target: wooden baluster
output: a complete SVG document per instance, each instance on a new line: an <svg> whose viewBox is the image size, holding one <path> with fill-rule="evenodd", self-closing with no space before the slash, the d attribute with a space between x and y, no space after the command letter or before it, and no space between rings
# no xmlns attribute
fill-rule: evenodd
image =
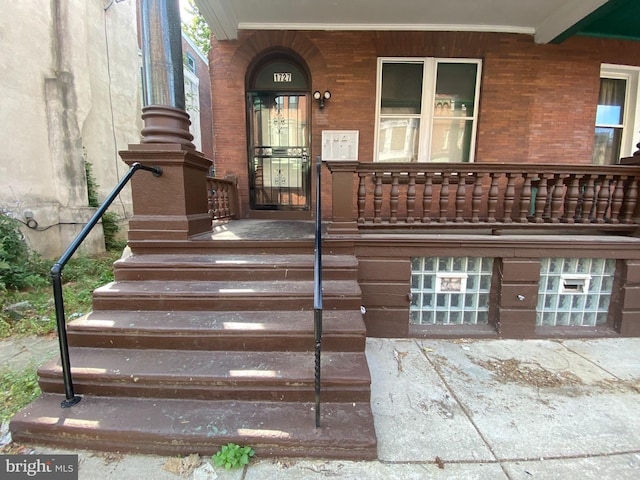
<svg viewBox="0 0 640 480"><path fill-rule="evenodd" d="M225 182L224 191L224 213L225 217L231 217L230 185L226 183Z"/></svg>
<svg viewBox="0 0 640 480"><path fill-rule="evenodd" d="M383 188L382 187L382 174L376 174L375 177L374 202L374 223L381 223L382 221L381 215L382 197Z"/></svg>
<svg viewBox="0 0 640 480"><path fill-rule="evenodd" d="M625 176L618 176L615 180L615 188L611 200L610 219L610 223L615 224L620 223L619 217L623 202L624 194L624 185L626 181L627 177Z"/></svg>
<svg viewBox="0 0 640 480"><path fill-rule="evenodd" d="M440 208L440 212L439 223L447 223L447 216L449 200L449 179L450 173L446 172L443 172L442 177L442 182L441 186L439 204Z"/></svg>
<svg viewBox="0 0 640 480"><path fill-rule="evenodd" d="M604 175L601 181L600 188L597 196L596 211L596 217L595 219L596 223L601 224L606 223L605 216L606 212L607 212L610 200L610 186L611 176L607 175Z"/></svg>
<svg viewBox="0 0 640 480"><path fill-rule="evenodd" d="M213 201L213 210L214 218L218 218L217 219L221 218L220 209L220 186L221 185L217 184L214 192Z"/></svg>
<svg viewBox="0 0 640 480"><path fill-rule="evenodd" d="M456 199L455 203L456 211L456 217L455 221L458 223L464 222L464 208L466 201L466 182L467 174L463 172L459 172L458 177L458 184L456 194Z"/></svg>
<svg viewBox="0 0 640 480"><path fill-rule="evenodd" d="M490 173L491 181L491 185L489 190L488 207L488 222L493 223L497 222L496 215L495 217L497 205L499 192L499 179L502 174Z"/></svg>
<svg viewBox="0 0 640 480"><path fill-rule="evenodd" d="M412 172L409 172L409 178L407 191L406 204L407 214L406 223L414 223L414 214L416 191L416 173Z"/></svg>
<svg viewBox="0 0 640 480"><path fill-rule="evenodd" d="M552 223L560 223L560 212L563 204L564 190L564 176L559 174L555 175L555 181L552 186L551 199L550 217Z"/></svg>
<svg viewBox="0 0 640 480"><path fill-rule="evenodd" d="M208 192L207 198L208 214L213 220L214 216L213 206L215 191L212 184L208 179L207 182L207 194Z"/></svg>
<svg viewBox="0 0 640 480"><path fill-rule="evenodd" d="M591 223L591 219L592 209L594 204L595 194L595 179L593 176L589 175L586 182L584 186L584 192L582 196L582 212L581 219L582 223Z"/></svg>
<svg viewBox="0 0 640 480"><path fill-rule="evenodd" d="M547 179L545 173L539 176L538 188L536 195L535 206L535 210L534 219L535 223L544 223L544 219L543 217L547 202L548 189L547 188Z"/></svg>
<svg viewBox="0 0 640 480"><path fill-rule="evenodd" d="M634 176L626 189L625 195L623 203L623 210L624 214L622 222L626 224L629 224L634 222L633 216L637 206L638 194L638 178Z"/></svg>
<svg viewBox="0 0 640 480"><path fill-rule="evenodd" d="M520 200L519 211L520 215L519 220L520 223L528 223L528 218L527 218L530 213L531 207L531 197L532 193L531 184L531 174L523 173L523 178L524 180Z"/></svg>
<svg viewBox="0 0 640 480"><path fill-rule="evenodd" d="M393 171L392 176L392 184L390 192L390 223L394 224L397 223L397 218L399 190L399 173Z"/></svg>
<svg viewBox="0 0 640 480"><path fill-rule="evenodd" d="M433 193L432 180L433 182L433 174L430 172L425 172L425 182L423 194L423 202L422 223L430 223L431 219L430 215L432 203Z"/></svg>
<svg viewBox="0 0 640 480"><path fill-rule="evenodd" d="M218 204L219 214L220 218L226 218L228 209L227 206L228 195L227 197L226 191L227 185L224 183L220 183L218 191L219 192L218 199Z"/></svg>
<svg viewBox="0 0 640 480"><path fill-rule="evenodd" d="M367 178L366 173L358 173L359 181L357 196L358 219L357 222L360 223L365 223L366 194L366 180Z"/></svg>
<svg viewBox="0 0 640 480"><path fill-rule="evenodd" d="M569 180L565 199L563 220L569 224L575 223L576 213L580 190L579 185L581 176L577 175L571 175Z"/></svg>
<svg viewBox="0 0 640 480"><path fill-rule="evenodd" d="M482 200L483 189L482 188L482 181L486 173L477 173L475 179L472 195L472 217L471 219L472 223L479 223L479 213Z"/></svg>
<svg viewBox="0 0 640 480"><path fill-rule="evenodd" d="M504 204L503 221L505 223L512 223L512 212L515 196L515 178L516 174L512 173L507 173L507 184L505 192L503 206Z"/></svg>

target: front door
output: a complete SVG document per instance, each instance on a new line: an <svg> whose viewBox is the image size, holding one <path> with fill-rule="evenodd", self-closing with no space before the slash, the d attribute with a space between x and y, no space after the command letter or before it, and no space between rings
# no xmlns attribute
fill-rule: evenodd
<svg viewBox="0 0 640 480"><path fill-rule="evenodd" d="M250 200L252 210L280 210L299 211L310 210L311 172L309 159L310 151L309 110L309 77L302 61L286 54L279 53L267 56L257 63L250 75L247 86L248 148Z"/></svg>
<svg viewBox="0 0 640 480"><path fill-rule="evenodd" d="M250 92L248 100L250 111L250 179L251 207L255 209L294 210L308 210L310 206L310 181L309 152L307 124L308 110L308 95L296 93Z"/></svg>

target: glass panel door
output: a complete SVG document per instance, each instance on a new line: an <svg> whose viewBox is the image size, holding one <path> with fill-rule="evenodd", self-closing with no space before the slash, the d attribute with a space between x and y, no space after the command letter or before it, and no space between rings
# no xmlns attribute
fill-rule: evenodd
<svg viewBox="0 0 640 480"><path fill-rule="evenodd" d="M248 96L250 127L249 164L251 209L289 210L308 210L310 206L310 179L308 134L308 98L306 94L263 92L250 92Z"/></svg>

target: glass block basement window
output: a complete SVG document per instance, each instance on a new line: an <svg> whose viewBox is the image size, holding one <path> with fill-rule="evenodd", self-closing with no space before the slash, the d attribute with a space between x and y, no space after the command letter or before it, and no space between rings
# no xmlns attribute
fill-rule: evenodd
<svg viewBox="0 0 640 480"><path fill-rule="evenodd" d="M541 272L540 276L536 322L538 326L593 326L606 324L615 270L616 261L612 259L590 259L544 258L541 261Z"/></svg>
<svg viewBox="0 0 640 480"><path fill-rule="evenodd" d="M463 325L488 324L489 295L493 265L493 258L470 257L412 257L410 323L420 325Z"/></svg>

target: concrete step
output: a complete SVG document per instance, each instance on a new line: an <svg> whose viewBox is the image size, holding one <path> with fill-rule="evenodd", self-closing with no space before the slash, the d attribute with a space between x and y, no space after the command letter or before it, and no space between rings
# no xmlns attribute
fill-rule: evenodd
<svg viewBox="0 0 640 480"><path fill-rule="evenodd" d="M153 281L149 281L119 281L110 283L95 290L93 294L93 310L185 310L236 311L241 304L244 310L313 310L314 281L288 281L284 280L266 281ZM361 303L361 292L358 282L354 280L331 280L323 282L324 309L358 310Z"/></svg>
<svg viewBox="0 0 640 480"><path fill-rule="evenodd" d="M204 350L293 351L313 351L315 346L314 339L314 311L151 311L101 310L92 312L67 324L69 345L80 347ZM322 312L323 324L322 351L365 351L366 329L360 311L327 310Z"/></svg>
<svg viewBox="0 0 640 480"><path fill-rule="evenodd" d="M265 280L313 280L314 258L313 254L281 254L184 254L179 255L159 254L135 255L114 262L115 279L119 281L134 280L160 280L181 281L196 280L201 281L222 280L226 281ZM350 280L357 279L358 260L352 255L324 255L323 260L323 279L328 280Z"/></svg>
<svg viewBox="0 0 640 480"><path fill-rule="evenodd" d="M80 403L71 408L59 408L64 396L46 393L12 418L11 429L14 442L55 445L59 448L84 449L145 453L161 455L187 455L193 453L212 456L222 445L232 442L253 447L258 457L277 456L290 457L294 456L362 460L375 459L377 454L373 416L368 402L358 403L321 403L321 428L315 429L314 403L304 403L180 400L145 398L96 397L85 396Z"/></svg>
<svg viewBox="0 0 640 480"><path fill-rule="evenodd" d="M181 350L94 348L71 347L70 352L71 371L76 393L89 395L196 399L207 400L294 401L312 401L314 397L314 352L191 351ZM345 402L367 402L370 396L370 376L364 352L323 352L322 357L322 383L323 397L326 401ZM38 371L41 390L50 393L64 393L60 361L56 358L44 364Z"/></svg>

